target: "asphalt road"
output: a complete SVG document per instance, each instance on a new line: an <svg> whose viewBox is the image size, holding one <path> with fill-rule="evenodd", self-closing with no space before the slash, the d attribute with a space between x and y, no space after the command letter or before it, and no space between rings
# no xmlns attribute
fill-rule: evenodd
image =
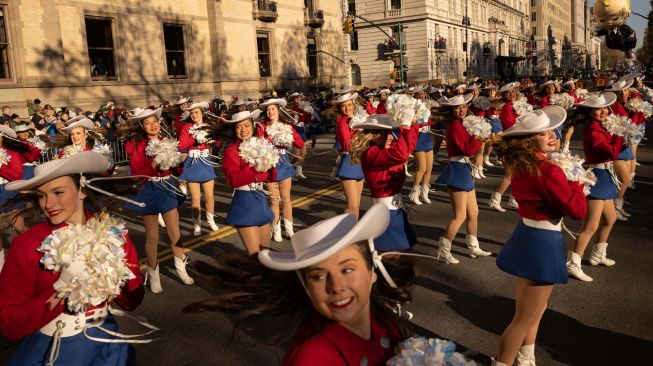
<svg viewBox="0 0 653 366"><path fill-rule="evenodd" d="M653 205L653 147L640 145L640 165L636 179L636 190L629 190L626 196L628 211L634 216L627 222L617 222L613 230L608 253L618 263L612 268L585 266L584 270L596 280L590 284L571 279L569 284L556 286L541 324L536 347L538 365L648 365L653 343L653 292L651 288L653 257L649 251L653 249L651 209ZM418 278L409 310L414 313L413 328L417 334L450 339L468 350L471 356L481 364L489 364L489 356L496 354L500 335L511 319L514 311L514 278L500 271L495 264L496 255L518 221L515 210L499 213L487 207L490 194L502 176L501 168L489 168L486 179L476 182L480 211L478 235L482 248L494 252L492 257L473 259L466 256L463 228L454 245L454 255L461 260L457 266L431 260L420 260L417 264ZM207 298L215 290L209 282L196 276L196 285L186 287L177 279L167 246L161 242L160 250L163 294L153 294L148 291L142 305L133 313L162 328L152 343L136 346L138 365L275 365L280 363L284 350L257 342L256 334L232 336L232 326L228 316L215 313L185 314L180 311L187 304ZM333 137L319 140L315 155L309 155L304 172L308 178L294 183L293 192L295 223L308 225L340 213L345 205L337 183L328 177L336 154L330 150ZM451 214L448 196L441 186L431 195L432 204L417 206L408 203L410 220L418 237L417 252L435 254L438 240ZM188 200L182 208L182 231L191 259L210 261L215 246L228 246L239 251L245 250L234 229L221 225L219 232L209 233L205 223L203 237L193 238ZM218 224L224 221L231 193L220 174L216 188ZM127 217L130 233L143 258L144 233L139 217ZM16 345L0 338L0 364L12 353ZM284 332L284 325L252 322L262 332ZM129 320L119 319L125 333L142 331ZM361 207L368 208L371 202L366 189ZM580 230L580 222L565 221L575 231ZM289 251L289 241L285 240L275 247ZM410 178L404 188L404 198L406 202L411 183ZM580 141L573 141L572 150L580 153ZM435 166L432 180L437 177L442 166ZM444 159L446 155L443 150L439 155ZM567 236L567 245L573 242ZM582 136L579 130L575 138Z"/></svg>

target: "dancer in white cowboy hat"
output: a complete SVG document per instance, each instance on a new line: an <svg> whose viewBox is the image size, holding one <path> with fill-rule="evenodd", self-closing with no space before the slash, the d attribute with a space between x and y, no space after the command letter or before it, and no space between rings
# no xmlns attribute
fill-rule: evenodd
<svg viewBox="0 0 653 366"><path fill-rule="evenodd" d="M161 134L160 120L161 114L161 107L155 110L137 108L130 113L126 128L121 132L125 143L125 152L130 158L130 175L145 176L141 181L141 187L136 195L132 199L145 204L144 207L128 203L125 208L138 216L142 217L145 229L145 250L147 258L147 279L150 290L154 293L162 293L159 271L158 252L159 235L158 216L162 217L172 250L176 272L181 281L187 285L192 285L195 281L187 274L186 267L187 259L182 245L179 224L179 215L178 208L184 202L186 195L180 192L177 183L171 174L171 169L182 163L181 154L177 151L178 142L173 139L165 139ZM163 143L169 145L167 151L156 147Z"/></svg>
<svg viewBox="0 0 653 366"><path fill-rule="evenodd" d="M514 103L517 99L517 89L521 84L518 82L511 82L501 87L498 91L504 102L499 118L504 131L515 125L518 115L514 108ZM510 177L510 173L506 170L503 178L496 189L492 194L488 205L501 213L506 211L501 205L502 196L509 187L511 182ZM512 195L510 195L508 206L517 209L518 205L516 201Z"/></svg>
<svg viewBox="0 0 653 366"><path fill-rule="evenodd" d="M297 122L292 126L304 142L306 141L306 125L310 123L312 118L312 114L304 110L301 105L303 94L296 92L287 97L289 107L296 115ZM293 147L293 153L296 157L295 165L297 178L305 179L306 177L303 173L303 164L307 154L307 149L304 144L301 148Z"/></svg>
<svg viewBox="0 0 653 366"><path fill-rule="evenodd" d="M569 148L571 140L573 136L575 129L576 120L570 118L565 124L562 133L562 141L561 143L563 152L569 152ZM576 94L576 84L578 80L572 78L563 83L563 86L566 90L569 95L574 99L574 103L581 103L584 99Z"/></svg>
<svg viewBox="0 0 653 366"><path fill-rule="evenodd" d="M634 180L636 173L637 164L636 159L637 145L624 145L617 159L614 163L614 170L620 183L618 196L615 200L615 207L617 211L618 220L627 221L631 215L624 210L624 199L627 189L635 187ZM638 125L643 125L646 119L641 111L630 110L626 106L630 105L629 101L633 98L632 93L630 88L635 80L631 79L624 79L622 78L611 84L606 90L613 92L617 95L617 99L611 107L612 112L617 115L629 118L634 123Z"/></svg>
<svg viewBox="0 0 653 366"><path fill-rule="evenodd" d="M349 153L351 139L358 132L350 127L350 121L354 114L355 110L354 100L358 97L358 93L346 93L333 100L332 104L336 106L338 111L338 115L336 119L336 140L341 148L342 154L337 170L336 175L340 179L347 202L346 213L351 213L358 218L360 207L360 203L364 182L364 176L360 164L356 164L351 161L351 157Z"/></svg>
<svg viewBox="0 0 653 366"><path fill-rule="evenodd" d="M296 173L295 169L290 160L288 150L292 147L299 149L304 148L304 141L293 127L294 121L281 109L286 107L286 101L282 99L270 99L260 104L260 106L266 117L264 123L256 125L257 134L270 140L275 146L280 157L279 161L276 166L276 177L273 182L268 183L268 188L270 192L270 206L274 214L275 218L272 224L272 239L276 242L282 242L280 207L283 211L284 234L289 238L294 234L293 223L293 212L291 199L292 179Z"/></svg>
<svg viewBox="0 0 653 366"><path fill-rule="evenodd" d="M220 228L215 222L214 184L217 177L214 168L217 164L213 162L211 151L214 146L218 145L221 141L214 141L209 138L207 130L208 124L204 122L204 115L209 107L208 102L199 102L191 105L186 109L189 113L190 122L185 124L179 132L179 150L185 154L184 166L180 179L186 181L191 197L191 204L194 228L193 235L197 236L201 235L201 191L203 191L207 222L212 231L216 231Z"/></svg>
<svg viewBox="0 0 653 366"><path fill-rule="evenodd" d="M551 106L518 117L517 124L503 132L503 140L497 150L506 167L512 172L513 193L519 203L520 221L497 257L497 266L502 270L517 277L515 293L515 314L510 324L503 332L496 360L492 365L511 365L516 357L518 365L535 365L534 349L538 328L554 285L567 283L568 279L565 264L564 243L562 231L562 219L566 216L576 220L583 219L587 211L584 192L584 185L580 182L569 182L564 170L549 159L546 154L556 152L554 129L564 123L567 114L563 107Z"/></svg>
<svg viewBox="0 0 653 366"><path fill-rule="evenodd" d="M416 243L416 237L408 221L401 196L401 191L405 178L404 165L417 143L419 127L413 120L395 121L388 114L368 116L365 122L353 123L351 128L363 130L353 137L350 143L350 153L353 162L361 164L367 182L374 202L386 205L390 211L390 223L387 230L374 242L378 251L404 251L409 249Z"/></svg>
<svg viewBox="0 0 653 366"><path fill-rule="evenodd" d="M92 150L94 143L91 138L97 138L101 135L91 135L92 131L97 127L92 120L81 114L68 120L66 126L59 131L63 133L63 142L61 138L54 144L60 148L58 155L58 158L67 157L79 152Z"/></svg>
<svg viewBox="0 0 653 366"><path fill-rule="evenodd" d="M12 366L58 364L91 365L127 365L130 348L119 333L119 328L108 305L116 303L125 310L133 310L142 302L144 291L137 252L122 222L105 213L94 215L85 209L85 203L92 203L93 177L106 172L110 162L103 156L94 152L81 152L70 157L51 161L37 166L31 179L11 182L6 187L12 191L31 192L35 209L40 211L48 218L15 238L0 277L0 333L9 340L23 340L6 364ZM104 193L113 188L103 186ZM104 203L110 202L105 196Z"/></svg>
<svg viewBox="0 0 653 366"><path fill-rule="evenodd" d="M618 190L612 167L624 143L624 138L609 133L602 124L607 118L610 113L609 107L616 102L617 97L612 91L587 97L584 102L576 104L580 112L585 114L587 123L584 130L583 145L585 160L591 167L598 180L587 197L588 212L580 233L576 239L573 250L569 252L567 266L569 275L585 282L592 282L592 278L584 273L581 267L581 261L586 248L593 236L597 235L590 259L592 265L601 264L607 266L615 265L615 261L607 258L606 253L609 235L616 220L616 214L614 201L618 194Z"/></svg>
<svg viewBox="0 0 653 366"><path fill-rule="evenodd" d="M259 253L258 258L234 258L221 254L215 258L220 264L219 273L239 273L238 278L227 275L213 277L226 288L213 298L186 307L185 311L214 311L235 313L240 322L255 313L259 316L284 316L285 336L283 340L275 334L277 343L291 341L282 365L315 365L319 366L348 365L383 365L393 356L395 346L408 335L405 321L391 310L412 297L408 286L414 275L410 262L402 261L396 256L383 257L376 252L374 240L386 230L389 220L388 208L381 203L371 207L359 221L350 213L323 220L295 234L292 239L293 254L264 250Z"/></svg>
<svg viewBox="0 0 653 366"><path fill-rule="evenodd" d="M440 106L449 113L449 123L447 127L446 138L447 151L450 161L437 180L437 183L447 185L453 214L452 218L446 226L444 235L439 240L438 257L447 262L453 264L459 263L458 259L454 258L451 252L452 243L461 226L465 223L467 234L465 239L469 254L472 258L488 256L492 253L480 249L477 237L478 225L478 209L470 159L481 148L482 144L477 137L469 134L463 125L462 120L468 115L468 104L472 98L471 94L440 99Z"/></svg>
<svg viewBox="0 0 653 366"><path fill-rule="evenodd" d="M229 145L225 148L223 166L227 184L235 189L225 222L235 226L242 241L246 248L249 255L255 254L263 248L270 248L270 225L275 217L269 206L267 197L263 189L263 185L275 181L276 174L275 163L262 167L253 166L248 152L240 148L243 144L257 138L257 131L254 125L254 120L259 117L261 110L256 110L252 112L246 111L236 113L220 127L225 143ZM278 154L270 143L270 154Z"/></svg>
<svg viewBox="0 0 653 366"><path fill-rule="evenodd" d="M423 203L430 204L431 202L428 196L431 190L431 186L430 182L432 173L434 153L434 149L431 131L432 122L430 114L428 119L417 121L419 129L418 139L416 144L412 153L415 157L416 169L413 179L413 184L409 198L414 204L419 205ZM432 102L427 97L423 87L419 87L414 97L427 105Z"/></svg>
<svg viewBox="0 0 653 366"><path fill-rule="evenodd" d="M31 129L28 124L21 123L14 127L17 137L27 147L29 151L21 154L25 161L25 168L29 170L28 176L32 176L34 167L33 163L37 162L43 153L42 149L47 147L46 142L33 135Z"/></svg>

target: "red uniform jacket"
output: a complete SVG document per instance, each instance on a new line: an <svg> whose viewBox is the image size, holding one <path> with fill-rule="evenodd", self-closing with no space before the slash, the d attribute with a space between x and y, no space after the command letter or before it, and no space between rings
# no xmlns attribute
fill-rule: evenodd
<svg viewBox="0 0 653 366"><path fill-rule="evenodd" d="M257 132L257 136L265 138L272 142L272 139L267 135L266 127L270 125L271 121L266 119L264 123L256 125ZM304 146L304 142L301 137L294 128L291 128L293 136L293 146L298 149L302 149ZM279 149L284 149L288 147L282 146L275 146ZM278 123L283 123L282 121Z"/></svg>
<svg viewBox="0 0 653 366"><path fill-rule="evenodd" d="M128 157L130 155L130 171L131 175L142 175L154 177L162 177L170 175L170 170L162 170L152 167L153 159L144 152L149 142L149 138L148 140L134 141L129 141L125 143L125 151ZM159 141L164 138L159 137Z"/></svg>
<svg viewBox="0 0 653 366"><path fill-rule="evenodd" d="M630 118L635 124L639 125L645 122L645 118L642 112L638 112L632 111L626 108L621 102L622 101L617 100L611 107L612 110L616 115L623 116Z"/></svg>
<svg viewBox="0 0 653 366"><path fill-rule="evenodd" d="M240 187L252 183L273 182L276 177L276 169L273 168L265 172L259 172L253 167L243 160L239 155L239 151L240 141L237 141L225 149L223 163L223 168L226 178L226 183L235 188Z"/></svg>
<svg viewBox="0 0 653 366"><path fill-rule="evenodd" d="M21 154L26 163L31 163L38 160L39 159L41 154L41 150L28 141L23 141L25 146L29 149L29 151Z"/></svg>
<svg viewBox="0 0 653 366"><path fill-rule="evenodd" d="M50 304L45 302L56 292L52 286L59 276L59 272L55 273L44 269L40 263L43 254L37 251L43 240L55 230L67 225L63 224L55 226L46 221L32 227L27 231L14 238L3 269L0 275L0 334L11 340L18 340L34 333L51 321L64 311L63 301L59 303L54 309L50 311ZM140 267L137 252L128 234L125 241L126 262L136 277L125 284L120 295L114 299L124 310L133 310L141 303L144 295L143 280L140 273Z"/></svg>
<svg viewBox="0 0 653 366"><path fill-rule="evenodd" d="M338 115L336 122L336 140L341 144L343 152L349 152L349 143L354 134L358 132L349 127L350 118L342 115Z"/></svg>
<svg viewBox="0 0 653 366"><path fill-rule="evenodd" d="M505 130L511 127L516 123L516 118L519 116L515 112L513 108L513 102L506 102L503 106L500 115L500 121L502 125L502 129Z"/></svg>
<svg viewBox="0 0 653 366"><path fill-rule="evenodd" d="M515 172L512 177L512 193L519 204L518 214L522 217L538 221L558 219L565 216L575 220L583 220L587 212L586 198L583 192L583 185L577 182L569 182L561 168L544 160L539 163L540 175L533 175L523 172Z"/></svg>
<svg viewBox="0 0 653 366"><path fill-rule="evenodd" d="M552 96L547 95L543 97L540 102L540 108L543 108L551 105L550 102L550 97Z"/></svg>
<svg viewBox="0 0 653 366"><path fill-rule="evenodd" d="M292 110L298 114L298 122L303 122L304 124L308 124L311 122L312 118L312 114L303 110L298 104L293 104L292 106Z"/></svg>
<svg viewBox="0 0 653 366"><path fill-rule="evenodd" d="M527 102L533 106L533 107L537 107L539 104L537 100L532 94L528 93L525 94L525 95L527 99Z"/></svg>
<svg viewBox="0 0 653 366"><path fill-rule="evenodd" d="M368 114L370 115L375 114L377 113L377 109L372 106L374 105L370 102L367 102L365 106L365 108Z"/></svg>
<svg viewBox="0 0 653 366"><path fill-rule="evenodd" d="M381 322L372 313L371 318L371 333L373 337L369 340L365 340L350 331L338 323L329 320L322 332L311 338L302 337L302 328L298 333L289 348L284 358L283 366L337 366L362 365L363 357L367 358L367 365L383 365L394 356L394 349L402 339L400 334L394 325L387 322ZM304 324L305 329L315 328L315 323L323 320L316 319L318 314ZM382 337L387 340L386 347L382 346Z"/></svg>
<svg viewBox="0 0 653 366"><path fill-rule="evenodd" d="M586 126L584 130L583 141L583 148L586 162L589 164L597 164L616 160L624 142L624 138L619 136L611 135L597 120L591 120Z"/></svg>
<svg viewBox="0 0 653 366"><path fill-rule="evenodd" d="M584 98L577 97L575 93L575 90L571 90L567 93L570 95L574 98L574 103L580 103L584 101Z"/></svg>
<svg viewBox="0 0 653 366"><path fill-rule="evenodd" d="M404 163L408 160L410 153L414 150L417 143L418 129L418 125L414 125L410 128L401 128L398 140L392 144L389 148L381 148L377 146L372 146L362 155L361 166L370 189L371 197L375 198L390 197L401 192L402 187L405 180L405 174Z"/></svg>
<svg viewBox="0 0 653 366"><path fill-rule="evenodd" d="M382 101L381 100L377 106L376 111L377 114L387 114L387 109L385 104L386 103Z"/></svg>
<svg viewBox="0 0 653 366"><path fill-rule="evenodd" d="M449 157L464 155L469 157L473 156L482 145L475 137L469 134L463 125L461 120L455 119L448 125L446 133L446 142L447 152Z"/></svg>
<svg viewBox="0 0 653 366"><path fill-rule="evenodd" d="M12 150L2 147L1 149L5 151L10 157L9 163L0 165L0 177L1 177L9 181L14 181L23 179L23 165L25 162L21 154Z"/></svg>

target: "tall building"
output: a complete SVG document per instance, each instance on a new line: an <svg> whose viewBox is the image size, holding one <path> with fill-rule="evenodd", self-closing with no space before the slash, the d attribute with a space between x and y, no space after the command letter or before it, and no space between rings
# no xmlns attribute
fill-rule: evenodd
<svg viewBox="0 0 653 366"><path fill-rule="evenodd" d="M355 18L355 31L344 38L345 58L353 84L373 85L399 81L401 75L399 71L398 28L400 23L404 28L402 43L405 53L403 62L407 69L404 73L405 81L412 82L431 80L459 80L468 76L512 78L529 73L530 31L528 24L529 4L527 0L359 0L342 0L343 13L349 12L365 19Z"/></svg>
<svg viewBox="0 0 653 366"><path fill-rule="evenodd" d="M218 95L228 99L233 95L257 97L277 91L339 86L346 82L342 58L341 6L337 1L327 0L153 0L144 1L120 0L0 0L0 105L11 105L18 113L25 113L25 101L38 98L54 106L65 105L94 110L101 104L111 101L133 107L159 103L163 100L175 100L180 94L193 96L196 101Z"/></svg>
<svg viewBox="0 0 653 366"><path fill-rule="evenodd" d="M572 56L573 52L572 39L572 9L574 9L579 1L575 0L570 1L564 0L531 0L531 26L536 49L534 61L536 72L541 75L546 75L554 73L559 68L574 68Z"/></svg>

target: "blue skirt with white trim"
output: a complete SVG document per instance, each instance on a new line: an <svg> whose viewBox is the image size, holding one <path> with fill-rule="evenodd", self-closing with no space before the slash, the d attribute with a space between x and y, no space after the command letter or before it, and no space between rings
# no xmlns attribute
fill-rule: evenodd
<svg viewBox="0 0 653 366"><path fill-rule="evenodd" d="M628 147L622 150L619 154L617 158L617 160L622 160L627 161L634 160L635 158L632 146L628 146Z"/></svg>
<svg viewBox="0 0 653 366"><path fill-rule="evenodd" d="M189 156L184 162L183 172L179 178L183 180L188 182L201 183L216 179L217 177L214 167L205 162L204 160L211 161L213 160L210 156L201 158L193 158Z"/></svg>
<svg viewBox="0 0 653 366"><path fill-rule="evenodd" d="M597 181L595 185L591 187L590 192L587 198L590 199L607 200L611 200L617 198L618 194L618 190L617 186L614 182L610 173L607 169L592 168L593 173L597 176Z"/></svg>
<svg viewBox="0 0 653 366"><path fill-rule="evenodd" d="M431 137L431 133L429 132L420 132L418 135L418 139L414 152L426 152L433 151L433 143Z"/></svg>
<svg viewBox="0 0 653 366"><path fill-rule="evenodd" d="M364 175L360 164L351 164L351 156L348 154L342 154L340 163L338 166L336 176L342 179L360 180L364 179Z"/></svg>
<svg viewBox="0 0 653 366"><path fill-rule="evenodd" d="M379 237L373 240L375 247L379 252L396 251L404 251L409 249L415 245L416 241L416 237L412 228L408 221L406 211L403 209L392 209L394 210L389 210L390 218L389 224L385 232Z"/></svg>
<svg viewBox="0 0 653 366"><path fill-rule="evenodd" d="M285 179L294 177L296 175L296 171L294 167L291 163L288 154L284 153L279 155L280 159L276 165L276 178L275 182L279 182L285 180Z"/></svg>
<svg viewBox="0 0 653 366"><path fill-rule="evenodd" d="M270 208L267 197L262 191L258 190L249 191L245 190L235 190L227 215L225 222L230 225L249 227L254 226L262 226L271 223L274 219L274 214Z"/></svg>
<svg viewBox="0 0 653 366"><path fill-rule="evenodd" d="M126 203L124 208L140 215L156 215L160 213L164 213L177 208L185 201L186 197L178 190L178 185L174 179L170 177L161 182L147 181L138 192L137 194L129 197L131 199L138 202L144 203L146 207L141 207L130 203Z"/></svg>
<svg viewBox="0 0 653 366"><path fill-rule="evenodd" d="M470 192L470 191L474 190L474 183L470 165L466 163L454 161L450 161L436 181L436 183L446 185L458 189Z"/></svg>

